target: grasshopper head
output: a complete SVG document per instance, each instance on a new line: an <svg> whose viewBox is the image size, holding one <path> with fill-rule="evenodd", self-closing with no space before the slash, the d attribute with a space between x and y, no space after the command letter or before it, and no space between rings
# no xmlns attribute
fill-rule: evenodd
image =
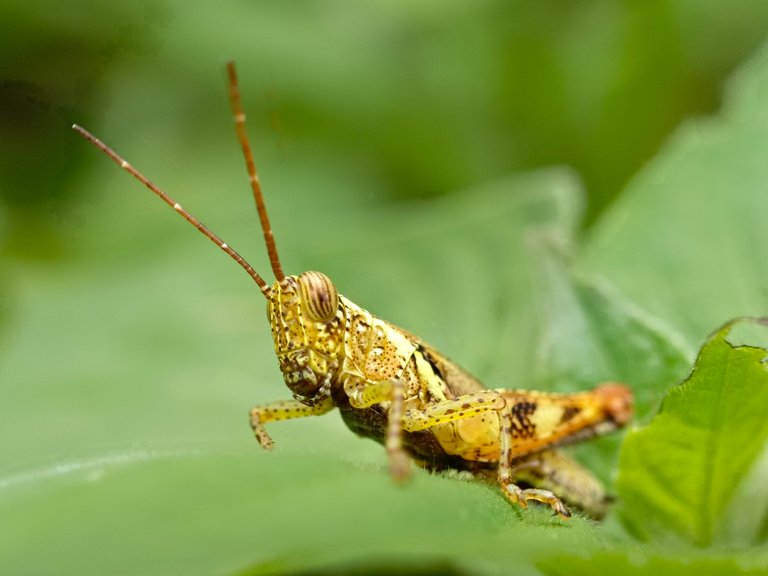
<svg viewBox="0 0 768 576"><path fill-rule="evenodd" d="M330 396L331 384L339 368L345 328L344 315L335 286L325 274L309 271L297 276L286 276L280 281L275 282L268 292L268 315L280 368L287 386L292 391L295 398L307 404L314 404Z"/></svg>
<svg viewBox="0 0 768 576"><path fill-rule="evenodd" d="M242 148L250 182L270 262L276 281L271 287L244 258L206 226L103 142L78 125L74 125L73 129L112 159L119 166L128 172L228 255L250 275L268 300L268 313L278 360L286 383L297 399L309 405L320 402L330 396L331 384L339 371L345 326L344 311L340 304L340 298L332 282L320 272L306 272L298 276L285 276L280 263L249 141L245 132L245 114L242 108L234 63L227 64L231 102L238 138Z"/></svg>

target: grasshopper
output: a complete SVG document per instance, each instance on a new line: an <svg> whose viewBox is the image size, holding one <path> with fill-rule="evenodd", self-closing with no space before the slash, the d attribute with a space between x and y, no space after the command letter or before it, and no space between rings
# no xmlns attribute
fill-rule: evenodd
<svg viewBox="0 0 768 576"><path fill-rule="evenodd" d="M384 444L392 477L398 482L408 477L410 462L433 472L455 470L486 482L496 482L507 501L525 508L528 501L542 502L564 519L571 514L557 493L574 505L597 517L602 513L607 498L598 479L560 451L559 446L618 429L631 419L633 398L629 388L619 383L604 383L589 391L567 395L526 390L490 389L417 336L371 314L339 294L333 282L321 272L309 271L296 275L283 274L248 138L234 63L228 63L229 93L237 136L241 146L275 282L271 286L237 252L103 142L76 124L72 128L143 184L239 264L257 284L268 302L268 317L279 367L293 398L255 407L250 412L250 425L259 444L268 451L274 444L264 425L277 421L325 414L337 408L345 424L357 434Z"/></svg>

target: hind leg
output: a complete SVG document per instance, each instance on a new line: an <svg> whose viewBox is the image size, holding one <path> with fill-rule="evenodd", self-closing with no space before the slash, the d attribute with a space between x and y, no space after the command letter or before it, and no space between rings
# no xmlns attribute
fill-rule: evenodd
<svg viewBox="0 0 768 576"><path fill-rule="evenodd" d="M514 483L516 476L515 469L512 465L512 455L513 422L512 403L501 411L500 451L500 456L497 477L497 481L506 499L512 503L525 508L529 500L537 501L550 506L557 515L564 519L570 517L570 512L563 502L550 490L536 488L522 489Z"/></svg>
<svg viewBox="0 0 768 576"><path fill-rule="evenodd" d="M602 483L587 469L574 459L559 450L554 449L541 452L530 457L515 465L513 471L515 481L523 482L536 488L548 490L559 495L571 505L580 509L595 519L600 519L605 515L610 499L606 494Z"/></svg>

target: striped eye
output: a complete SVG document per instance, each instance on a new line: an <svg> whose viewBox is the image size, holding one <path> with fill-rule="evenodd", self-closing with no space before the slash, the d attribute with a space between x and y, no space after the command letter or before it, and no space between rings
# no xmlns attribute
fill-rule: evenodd
<svg viewBox="0 0 768 576"><path fill-rule="evenodd" d="M338 295L334 285L327 276L319 272L309 271L301 274L298 278L301 294L301 298L306 314L310 320L320 322L326 322L332 319L335 315L338 305Z"/></svg>

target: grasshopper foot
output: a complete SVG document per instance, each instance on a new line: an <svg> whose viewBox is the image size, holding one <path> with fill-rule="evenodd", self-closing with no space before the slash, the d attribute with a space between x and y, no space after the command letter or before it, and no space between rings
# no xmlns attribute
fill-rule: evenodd
<svg viewBox="0 0 768 576"><path fill-rule="evenodd" d="M274 442L264 427L260 422L259 416L256 410L253 410L250 414L250 425L257 440L261 447L268 451L273 448Z"/></svg>
<svg viewBox="0 0 768 576"><path fill-rule="evenodd" d="M504 496L512 503L527 509L527 501L531 500L540 502L549 506L553 511L557 515L562 519L568 519L571 515L570 511L557 496L550 491L532 488L523 490L514 484L503 484L502 488Z"/></svg>

